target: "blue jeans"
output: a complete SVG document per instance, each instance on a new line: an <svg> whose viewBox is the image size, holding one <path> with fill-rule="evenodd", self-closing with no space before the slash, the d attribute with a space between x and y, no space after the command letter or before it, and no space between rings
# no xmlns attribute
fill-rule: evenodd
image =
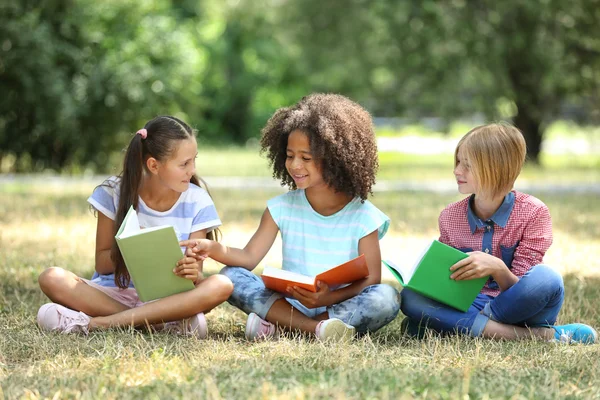
<svg viewBox="0 0 600 400"><path fill-rule="evenodd" d="M397 315L400 309L400 297L398 291L391 286L383 284L367 286L357 295L341 303L327 307L307 308L298 301L292 298L285 298L294 308L312 319L327 310L329 318L337 318L350 325L355 326L357 333L374 332L392 321ZM227 302L249 314L253 312L264 320L274 302L284 297L284 295L266 288L261 278L244 268L227 266L219 272L230 278L234 285L234 290Z"/></svg>
<svg viewBox="0 0 600 400"><path fill-rule="evenodd" d="M564 299L564 287L562 277L556 271L545 265L537 265L529 270L518 282L495 298L489 295L479 294L467 312L462 312L430 299L408 289L403 289L401 293L402 303L402 312L409 318L407 329L409 334L416 334L419 329L425 327L430 328L440 333L455 332L466 334L476 337L480 336L489 320L511 325L528 326L554 325Z"/></svg>

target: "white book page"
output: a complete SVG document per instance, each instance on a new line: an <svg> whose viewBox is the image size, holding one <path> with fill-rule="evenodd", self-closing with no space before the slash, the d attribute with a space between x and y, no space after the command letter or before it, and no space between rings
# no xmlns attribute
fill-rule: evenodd
<svg viewBox="0 0 600 400"><path fill-rule="evenodd" d="M120 238L124 238L132 235L140 231L140 227L138 217L136 212L132 208L131 212L128 212L126 216L124 221L125 225L119 237Z"/></svg>
<svg viewBox="0 0 600 400"><path fill-rule="evenodd" d="M304 275L294 272L271 267L265 267L262 274L263 275L276 278L308 284L314 284L314 277Z"/></svg>
<svg viewBox="0 0 600 400"><path fill-rule="evenodd" d="M120 236L121 239L138 235L144 233L155 231L167 228L170 226L166 225L158 226L147 228L143 228L143 229L138 226L137 230L135 231L127 231L128 227L126 224L126 227L124 231Z"/></svg>
<svg viewBox="0 0 600 400"><path fill-rule="evenodd" d="M412 265L400 265L402 266L397 265L390 260L385 260L389 265L401 275L403 281L405 285L409 283L417 268L422 259L432 245L434 241L431 241L428 246L425 247L418 256Z"/></svg>
<svg viewBox="0 0 600 400"><path fill-rule="evenodd" d="M117 238L122 239L134 236L147 232L154 231L170 227L167 225L158 226L141 229L140 226L138 216L136 211L132 209L126 216L124 223L125 224L123 230Z"/></svg>

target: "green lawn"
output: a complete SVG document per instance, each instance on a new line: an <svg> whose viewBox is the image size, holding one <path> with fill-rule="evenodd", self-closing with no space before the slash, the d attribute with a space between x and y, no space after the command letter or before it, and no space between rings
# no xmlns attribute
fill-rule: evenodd
<svg viewBox="0 0 600 400"><path fill-rule="evenodd" d="M354 398L386 399L437 398L445 399L488 398L600 398L600 346L569 346L538 342L507 343L454 337L448 338L430 337L421 341L405 338L400 331L401 316L379 332L348 344L322 344L305 337L291 336L273 342L249 343L243 339L244 315L226 303L208 314L209 339L204 341L165 334L148 334L129 330L94 333L88 336L68 336L44 333L35 324L36 310L47 300L37 286L36 278L45 267L59 265L85 277L92 274L95 219L84 201L94 185L72 187L68 191L24 185L0 186L0 398L195 398L309 399ZM566 299L560 318L561 322L582 321L600 328L600 265L597 259L600 248L600 205L595 194L539 194L552 210L555 232L555 243L547 255L547 262L558 267L565 277ZM422 243L436 234L437 215L442 207L461 196L408 191L377 193L372 201L392 218L392 226L382 245L383 256L398 257L414 253ZM213 195L223 221L224 242L242 247L256 226L267 199L281 192L222 190L218 189ZM208 273L216 273L220 266L213 262L207 265ZM276 261L278 248L267 257Z"/></svg>

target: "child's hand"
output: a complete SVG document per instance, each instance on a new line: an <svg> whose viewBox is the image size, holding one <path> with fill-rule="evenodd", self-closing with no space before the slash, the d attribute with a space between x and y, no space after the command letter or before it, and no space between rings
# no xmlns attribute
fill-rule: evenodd
<svg viewBox="0 0 600 400"><path fill-rule="evenodd" d="M500 271L507 268L502 260L489 254L480 251L465 253L470 256L453 265L449 270L453 272L450 276L451 279L458 280L466 280L475 279L488 276L493 276Z"/></svg>
<svg viewBox="0 0 600 400"><path fill-rule="evenodd" d="M209 257L209 249L211 240L207 239L191 239L189 240L180 241L179 244L182 247L186 247L193 252L195 258L199 260L204 260Z"/></svg>
<svg viewBox="0 0 600 400"><path fill-rule="evenodd" d="M331 305L328 299L331 292L328 285L324 282L317 282L318 291L314 293L305 289L294 286L295 287L288 287L287 292L300 302L305 306L309 308L314 308Z"/></svg>
<svg viewBox="0 0 600 400"><path fill-rule="evenodd" d="M194 256L190 249L186 250L186 255L182 259L178 261L177 266L173 270L174 273L179 276L191 280L195 284L203 279L202 269L203 263ZM193 256L188 255L188 250L192 255Z"/></svg>
<svg viewBox="0 0 600 400"><path fill-rule="evenodd" d="M185 253L186 257L192 257L196 259L198 261L205 261L203 260L207 258L206 257L202 257L194 252L193 249L188 247L187 249L186 247Z"/></svg>

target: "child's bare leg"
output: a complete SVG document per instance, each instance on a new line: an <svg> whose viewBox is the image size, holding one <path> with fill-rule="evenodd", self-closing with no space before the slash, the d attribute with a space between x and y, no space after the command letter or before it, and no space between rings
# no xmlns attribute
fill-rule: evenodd
<svg viewBox="0 0 600 400"><path fill-rule="evenodd" d="M90 286L81 280L78 276L71 272L57 267L51 267L42 272L38 279L40 287L49 299L68 308L79 311L93 317L111 315L128 309L128 307L112 298L96 288Z"/></svg>
<svg viewBox="0 0 600 400"><path fill-rule="evenodd" d="M513 325L503 324L495 321L489 320L486 325L482 333L482 337L500 340L502 339L507 340L519 340L535 338L539 338L545 340L550 340L554 338L554 331L552 328L542 327L522 327Z"/></svg>
<svg viewBox="0 0 600 400"><path fill-rule="evenodd" d="M192 290L163 298L135 308L125 310L112 315L92 318L89 325L90 330L103 328L123 326L138 326L180 320L211 309L227 300L233 290L233 284L225 275L214 275L205 279Z"/></svg>
<svg viewBox="0 0 600 400"><path fill-rule="evenodd" d="M284 299L279 299L273 303L273 305L269 310L266 316L266 320L270 322L292 331L297 330L309 333L314 333L318 324L321 319L312 319L293 307L291 304Z"/></svg>

